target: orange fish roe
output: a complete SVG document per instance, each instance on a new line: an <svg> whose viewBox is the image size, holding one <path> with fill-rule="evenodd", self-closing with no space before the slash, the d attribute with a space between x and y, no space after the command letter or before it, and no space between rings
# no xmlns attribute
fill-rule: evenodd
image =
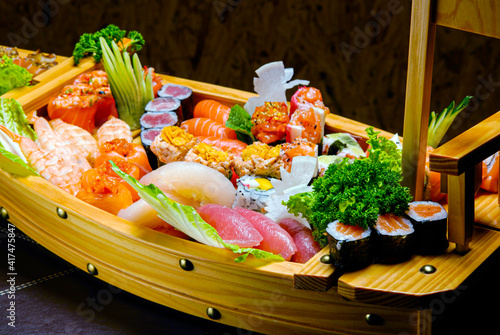
<svg viewBox="0 0 500 335"><path fill-rule="evenodd" d="M287 104L283 102L265 102L264 106L256 107L251 119L253 124L252 130L252 134L260 141L267 144L277 141L284 138L286 134L286 127L289 121L288 108Z"/></svg>
<svg viewBox="0 0 500 335"><path fill-rule="evenodd" d="M265 160L273 158L278 157L280 152L281 146L279 145L271 147L264 143L259 142L255 142L248 146L243 150L241 154L241 158L245 161L252 159L253 156L258 156Z"/></svg>
<svg viewBox="0 0 500 335"><path fill-rule="evenodd" d="M101 151L105 153L113 152L113 151L120 154L121 155L126 156L132 152L133 148L133 144L124 139L120 139L118 138L104 143L101 147Z"/></svg>
<svg viewBox="0 0 500 335"><path fill-rule="evenodd" d="M169 126L163 128L161 132L161 137L164 141L173 145L177 147L185 145L193 140L194 136L183 129L179 127L175 126Z"/></svg>

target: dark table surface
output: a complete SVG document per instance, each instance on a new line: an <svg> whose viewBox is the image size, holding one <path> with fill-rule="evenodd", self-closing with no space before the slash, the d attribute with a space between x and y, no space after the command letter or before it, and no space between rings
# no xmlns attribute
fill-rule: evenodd
<svg viewBox="0 0 500 335"><path fill-rule="evenodd" d="M225 335L258 334L247 330L230 327L208 320L192 316L151 302L111 286L66 262L37 243L16 228L15 250L8 250L8 223L0 219L0 245L2 252L2 258L0 262L0 334L140 334L184 334ZM480 277L464 285L453 294L436 300L431 307L435 309L433 316L433 334L500 334L500 328L497 323L500 297L500 290L498 284L500 277L500 259L498 255L489 261L488 270ZM9 318L12 301L15 303L15 328L8 324L13 321ZM8 254L15 253L15 263L9 264ZM15 291L13 297L10 286L12 277L15 281ZM15 275L11 275L10 265L15 265Z"/></svg>

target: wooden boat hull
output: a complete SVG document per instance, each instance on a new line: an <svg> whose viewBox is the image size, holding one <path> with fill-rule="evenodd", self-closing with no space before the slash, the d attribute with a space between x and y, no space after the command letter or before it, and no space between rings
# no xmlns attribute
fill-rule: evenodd
<svg viewBox="0 0 500 335"><path fill-rule="evenodd" d="M468 255L461 256L454 254L451 246L447 254L431 257L415 256L408 262L391 266L375 264L363 270L346 274L338 273L334 267L321 261L328 251L326 248L305 264L261 261L250 257L243 263L234 263L235 254L227 250L215 248L163 234L122 219L92 206L64 192L40 177L16 177L0 169L0 204L5 217L25 233L46 248L81 269L112 285L154 302L197 316L233 326L265 333L360 333L381 334L401 332L413 334L431 333L432 308L421 303L426 299L440 293L456 290L500 245L500 234L490 230L480 230L476 244ZM163 76L164 81L190 86L195 93L195 101L210 97L226 103L244 103L252 93L167 76ZM95 64L86 61L78 67L70 67L71 75L59 76L38 92L31 91L19 95L26 112L45 105L50 97L78 73L95 68ZM327 122L329 131L346 131L363 138L366 125L337 116L330 116ZM439 269L437 276L423 274L420 270L425 264L435 264Z"/></svg>

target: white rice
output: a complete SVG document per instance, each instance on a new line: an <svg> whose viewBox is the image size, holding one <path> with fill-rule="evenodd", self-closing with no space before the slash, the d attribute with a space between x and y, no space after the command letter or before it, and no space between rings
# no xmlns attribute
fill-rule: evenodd
<svg viewBox="0 0 500 335"><path fill-rule="evenodd" d="M332 236L335 240L340 241L347 241L345 242L353 241L361 239L368 237L371 233L371 229L365 229L360 238L356 238L351 234L346 235L338 232L335 228L339 224L339 220L335 220L327 225L326 230L326 232Z"/></svg>

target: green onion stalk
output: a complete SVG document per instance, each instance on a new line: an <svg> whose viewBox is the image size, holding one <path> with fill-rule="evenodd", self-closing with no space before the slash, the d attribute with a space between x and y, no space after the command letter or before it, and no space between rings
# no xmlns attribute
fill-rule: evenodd
<svg viewBox="0 0 500 335"><path fill-rule="evenodd" d="M144 71L141 65L138 55L134 54L131 59L130 54L126 51L122 52L113 40L111 44L111 48L108 46L105 39L100 36L100 42L103 53L103 63L112 94L115 100L119 117L129 125L132 130L140 129L140 118L144 112L146 106L149 101L153 100L154 96L151 71L150 70L144 78Z"/></svg>

